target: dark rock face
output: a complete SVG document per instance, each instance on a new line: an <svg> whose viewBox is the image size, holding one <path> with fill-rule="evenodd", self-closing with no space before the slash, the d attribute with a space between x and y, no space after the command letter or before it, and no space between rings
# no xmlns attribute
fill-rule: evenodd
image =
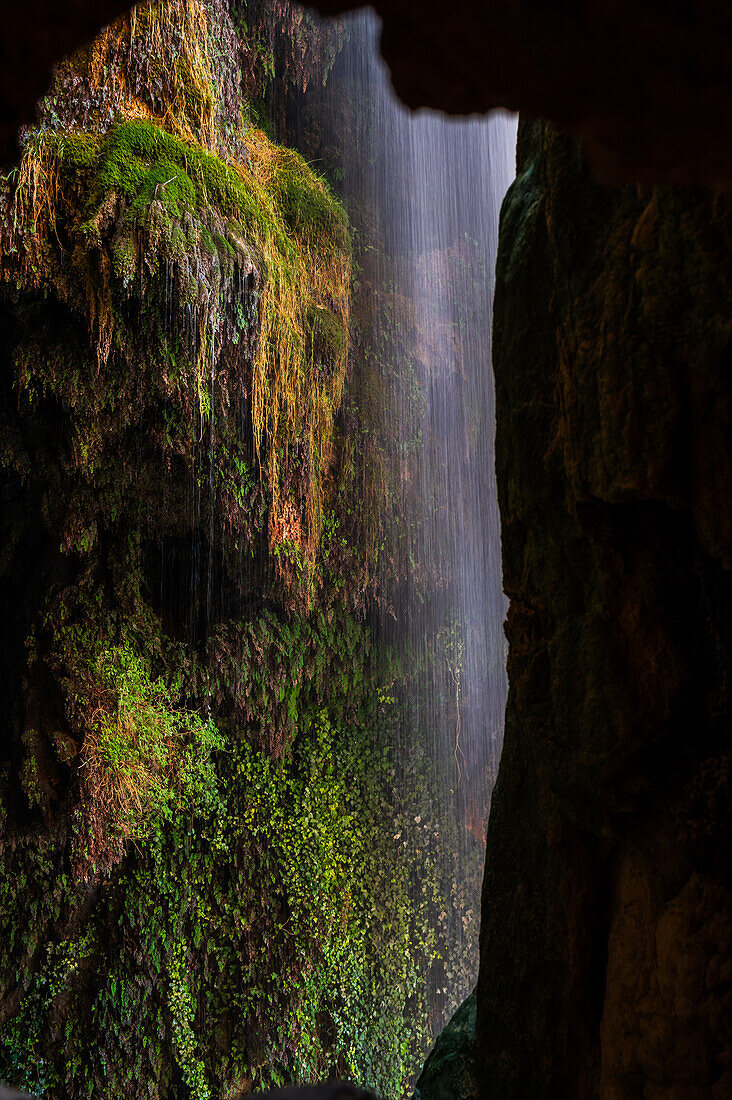
<svg viewBox="0 0 732 1100"><path fill-rule="evenodd" d="M417 1083L415 1100L474 1100L479 1095L475 1063L476 1019L476 992L474 990L462 1004L438 1038Z"/></svg>
<svg viewBox="0 0 732 1100"><path fill-rule="evenodd" d="M0 1083L0 1100L32 1100L28 1093L20 1093L14 1090L8 1089Z"/></svg>
<svg viewBox="0 0 732 1100"><path fill-rule="evenodd" d="M362 1090L347 1083L334 1083L334 1084L311 1087L291 1087L254 1094L255 1100L377 1100L372 1093Z"/></svg>
<svg viewBox="0 0 732 1100"><path fill-rule="evenodd" d="M460 115L502 106L553 121L583 137L596 170L604 179L670 181L730 179L732 172L732 147L727 139L730 97L729 74L732 63L732 7L724 0L668 4L665 0L562 0L548 5L542 0L507 3L503 0L466 0L447 9L437 0L374 0L373 6L384 21L381 49L392 74L396 94L410 107L428 106ZM360 5L358 0L316 0L315 7L329 14Z"/></svg>
<svg viewBox="0 0 732 1100"><path fill-rule="evenodd" d="M594 184L574 142L546 126L523 124L519 141L519 176L504 205L495 312L494 352L498 413L497 464L502 515L505 583L511 602L508 622L510 687L505 746L489 827L478 995L477 1048L485 1097L720 1098L732 1094L732 915L730 776L732 553L732 378L732 203L729 195L702 190L603 189Z"/></svg>

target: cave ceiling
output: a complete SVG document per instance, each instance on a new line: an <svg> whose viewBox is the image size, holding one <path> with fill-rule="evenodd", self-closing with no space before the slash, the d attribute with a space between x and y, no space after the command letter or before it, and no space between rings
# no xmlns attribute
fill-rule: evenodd
<svg viewBox="0 0 732 1100"><path fill-rule="evenodd" d="M648 181L721 183L732 179L732 6L728 0L570 0L549 4L544 0L462 0L448 5L436 0L378 0L374 5L383 21L382 49L398 96L411 108L426 106L455 114L482 112L500 106L551 120L582 137L598 176L608 182ZM128 6L119 0L27 0L22 5L3 0L3 32L0 41L0 160L6 164L15 158L17 129L33 119L34 104L45 90L53 61L76 48ZM317 0L316 9L330 16L358 6L350 0Z"/></svg>

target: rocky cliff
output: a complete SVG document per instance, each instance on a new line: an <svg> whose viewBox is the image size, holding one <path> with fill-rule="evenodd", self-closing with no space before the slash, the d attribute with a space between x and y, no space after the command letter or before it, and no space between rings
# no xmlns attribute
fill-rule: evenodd
<svg viewBox="0 0 732 1100"><path fill-rule="evenodd" d="M510 683L504 750L490 820L484 885L476 1049L484 1097L715 1098L732 1093L732 912L730 784L730 657L732 653L731 377L732 207L729 195L698 189L605 189L594 183L576 143L547 126L525 121L519 135L518 175L503 208L495 312L494 358L498 409L497 463L502 520Z"/></svg>

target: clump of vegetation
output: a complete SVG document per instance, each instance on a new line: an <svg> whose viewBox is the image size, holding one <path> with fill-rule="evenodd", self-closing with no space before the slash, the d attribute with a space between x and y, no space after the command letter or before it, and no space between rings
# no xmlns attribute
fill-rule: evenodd
<svg viewBox="0 0 732 1100"><path fill-rule="evenodd" d="M235 57L230 47L234 32L223 15L220 0L143 0L102 30L90 44L57 64L47 96L41 101L39 114L42 130L88 129L103 133L118 117L159 119L167 130L187 140L196 140L214 153L232 138L231 118L237 118L242 108Z"/></svg>
<svg viewBox="0 0 732 1100"><path fill-rule="evenodd" d="M180 684L167 685L162 678L151 678L149 662L127 643L94 651L93 645L77 645L76 666L67 668L68 675L83 684L82 695L69 694L67 705L83 734L80 756L81 793L79 811L83 824L75 860L77 874L83 876L105 870L124 856L130 841L143 842L162 820L211 799L216 793L216 774L210 757L224 744L211 723L204 723L195 711L180 707Z"/></svg>
<svg viewBox="0 0 732 1100"><path fill-rule="evenodd" d="M346 363L349 312L350 260L345 215L323 179L316 176L297 153L272 145L261 132L253 132L248 143L251 172L271 198L275 217L262 220L253 231L265 262L266 276L262 302L262 329L260 351L255 362L252 392L252 409L255 443L261 453L266 450L268 475L273 497L271 531L275 531L283 499L283 475L295 438L304 446L304 477L306 497L303 547L309 559L314 560L322 517L324 479L330 464L334 415L340 403ZM331 348L330 372L325 376L319 371L308 336L308 317L315 311L327 309L336 317L344 335L339 345ZM305 439L299 435L305 423Z"/></svg>
<svg viewBox="0 0 732 1100"><path fill-rule="evenodd" d="M293 616L288 624L268 614L247 622L247 653L235 691L249 690L252 713L272 714L282 696L282 666L272 659L274 646L284 659L286 640L300 639L301 683L285 704L294 733L277 758L257 743L254 725L225 722L226 734L180 704L192 670L175 646L157 654L158 675L149 666L159 625L150 614L120 623L79 624L77 604L57 613L56 650L50 661L64 684L68 726L79 742L78 775L84 786L74 840L79 858L69 866L63 839L42 833L11 842L0 832L0 856L6 870L0 895L0 981L16 990L15 1009L0 1041L0 1076L53 1097L62 1087L78 1098L128 1090L130 1077L148 1080L153 1096L171 1091L178 1073L196 1098L225 1094L236 1088L263 1088L292 1081L315 1082L331 1073L360 1080L388 1097L402 1095L423 1052L426 993L420 977L441 955L440 899L444 892L439 819L430 793L429 768L417 748L397 754L399 713L393 698L377 687L381 675L366 628L346 615L337 629L322 615ZM31 969L19 965L49 928L70 921L74 931L62 948L51 950ZM39 1036L65 1020L65 1041L54 1055ZM96 908L84 907L90 885L104 886ZM89 846L93 837L107 836L107 853ZM90 835L91 813L107 820ZM126 838L128 855L121 863L117 846ZM397 788L403 805L394 810Z"/></svg>
<svg viewBox="0 0 732 1100"><path fill-rule="evenodd" d="M222 105L216 101L221 97L211 45L211 30L206 5L199 0L166 0L162 3L142 3L132 8L128 16L121 20L112 31L128 41L129 59L125 67L127 79L131 78L136 91L149 103L156 116L162 117L164 125L184 138L197 139L213 152L218 148L217 127ZM170 32L171 23L177 29L173 36Z"/></svg>
<svg viewBox="0 0 732 1100"><path fill-rule="evenodd" d="M210 419L206 380L230 330L243 292L257 286L258 314L245 386L249 389L254 445L270 496L270 539L272 547L294 539L311 568L314 563L322 518L324 483L331 458L334 420L340 401L347 356L350 261L348 234L343 212L326 184L296 153L273 145L259 130L246 133L247 162L228 164L193 141L185 141L148 120L120 121L103 135L80 132L40 132L25 148L5 236L13 243L2 274L26 287L49 288L86 318L93 333L100 367L108 363L114 344L140 343L128 335L131 299L141 299L154 351L161 353L164 388L196 395L195 404L188 399L189 418L195 410L202 425ZM287 511L297 511L297 523L283 536L283 517ZM318 318L318 339L313 339L313 318ZM295 488L292 467L296 461L299 477ZM169 332L160 315L165 309Z"/></svg>

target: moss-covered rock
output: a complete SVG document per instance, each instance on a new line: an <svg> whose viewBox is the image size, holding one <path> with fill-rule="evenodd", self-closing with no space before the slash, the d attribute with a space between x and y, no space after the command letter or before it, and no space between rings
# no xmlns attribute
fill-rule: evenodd
<svg viewBox="0 0 732 1100"><path fill-rule="evenodd" d="M460 1007L440 1034L417 1082L414 1100L476 1100L480 1094L475 1057L476 1029L476 994L474 990Z"/></svg>
<svg viewBox="0 0 732 1100"><path fill-rule="evenodd" d="M286 507L298 514L296 542L311 570L315 562L323 504L323 483L330 459L334 420L341 394L347 353L349 246L344 214L326 185L297 154L271 144L260 131L247 131L247 164L229 163L147 119L119 121L103 134L73 131L42 132L29 140L6 217L4 278L22 288L51 291L87 323L100 366L109 374L114 404L124 410L123 388L113 373L115 358L156 360L158 389L177 398L192 435L202 435L204 428L226 432L226 414L210 407L219 364L234 343L239 370L226 369L229 401L233 382L249 400L255 455L269 498L271 543L280 541L281 515ZM313 340L312 317L329 317L330 340ZM293 475L305 463L307 474L294 489ZM32 385L32 367L25 368L24 384ZM95 381L93 402L105 390Z"/></svg>
<svg viewBox="0 0 732 1100"><path fill-rule="evenodd" d="M372 564L358 544L355 461L336 431L349 341L349 239L344 215L324 180L295 152L275 145L237 113L223 120L225 81L212 76L214 49L245 47L214 23L222 4L174 1L141 7L57 72L54 98L0 195L0 616L4 624L0 720L0 1077L49 1098L125 1096L144 1086L149 1096L228 1096L284 1082L350 1076L394 1096L402 1092L425 1042L424 973L441 952L435 927L444 868L437 857L437 808L419 745L394 755L400 716L389 686L399 672L375 647L366 619L364 578ZM419 891L411 878L415 863L426 869Z"/></svg>

